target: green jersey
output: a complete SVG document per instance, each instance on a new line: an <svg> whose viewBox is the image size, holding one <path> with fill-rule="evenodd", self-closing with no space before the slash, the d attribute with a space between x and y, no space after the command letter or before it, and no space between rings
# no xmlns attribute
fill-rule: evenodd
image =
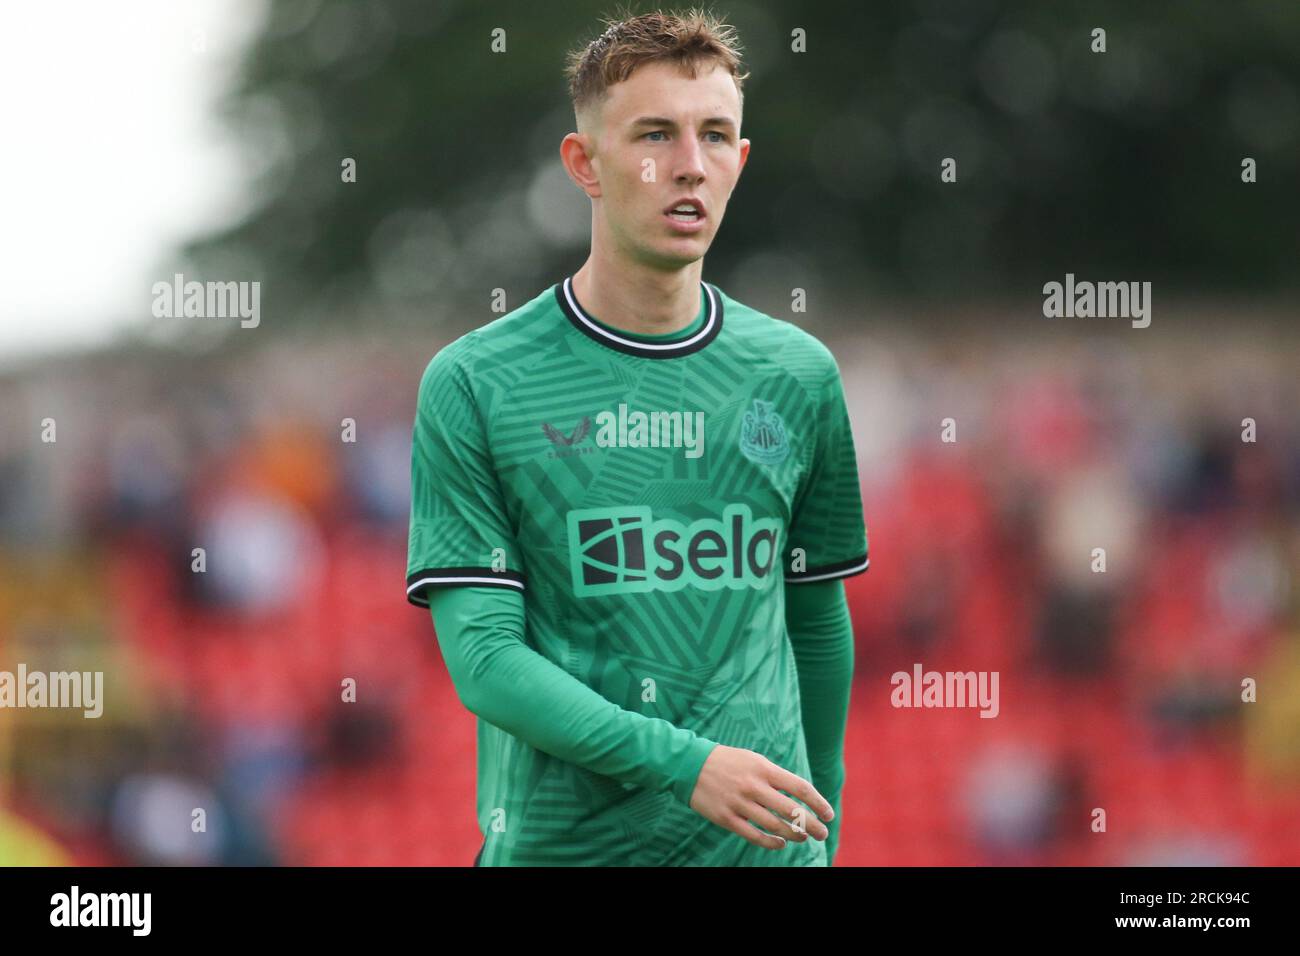
<svg viewBox="0 0 1300 956"><path fill-rule="evenodd" d="M774 851L757 847L688 809L699 765L715 743L752 750L810 780L796 668L785 620L785 587L857 574L869 566L853 439L838 369L828 348L793 324L763 315L701 282L701 312L688 328L667 336L634 335L599 322L578 303L570 278L440 350L422 376L414 431L407 597L427 608L429 587L486 585L517 590L525 603L525 644L614 704L649 719L631 762L644 769L610 776L551 755L480 719L478 729L478 817L485 834L484 865L570 863L648 865L826 865L826 847L815 839Z"/></svg>

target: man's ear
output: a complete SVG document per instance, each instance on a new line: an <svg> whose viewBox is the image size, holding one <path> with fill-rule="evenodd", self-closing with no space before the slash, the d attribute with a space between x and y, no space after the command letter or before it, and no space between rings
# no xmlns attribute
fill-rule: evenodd
<svg viewBox="0 0 1300 956"><path fill-rule="evenodd" d="M560 146L561 161L569 177L591 198L597 198L601 195L599 180L594 167L594 137L580 132L569 132L564 138Z"/></svg>
<svg viewBox="0 0 1300 956"><path fill-rule="evenodd" d="M740 153L740 164L737 173L736 181L733 186L729 196L734 193L734 188L738 185L739 179L747 162L751 142L747 139L742 139L739 141Z"/></svg>

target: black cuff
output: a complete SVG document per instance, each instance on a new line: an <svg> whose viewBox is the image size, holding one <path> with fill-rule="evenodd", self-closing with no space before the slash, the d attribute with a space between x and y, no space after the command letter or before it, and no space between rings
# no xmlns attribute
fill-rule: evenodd
<svg viewBox="0 0 1300 956"><path fill-rule="evenodd" d="M806 583L850 577L866 571L869 566L869 557L865 553L857 557L833 563L816 566L797 573L786 573L784 579L786 583Z"/></svg>
<svg viewBox="0 0 1300 956"><path fill-rule="evenodd" d="M525 578L521 572L509 570L496 571L487 567L446 567L420 570L407 576L406 594L408 602L418 607L427 608L430 604L423 591L427 587L485 586L512 588L523 592L525 586Z"/></svg>

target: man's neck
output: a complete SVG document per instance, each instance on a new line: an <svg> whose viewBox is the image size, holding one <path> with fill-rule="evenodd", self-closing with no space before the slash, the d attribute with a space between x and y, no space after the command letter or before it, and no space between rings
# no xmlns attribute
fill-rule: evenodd
<svg viewBox="0 0 1300 956"><path fill-rule="evenodd" d="M574 293L585 312L602 322L620 330L643 335L668 335L686 328L697 318L701 306L700 291L702 259L674 273L641 269L610 268L590 257L573 278Z"/></svg>

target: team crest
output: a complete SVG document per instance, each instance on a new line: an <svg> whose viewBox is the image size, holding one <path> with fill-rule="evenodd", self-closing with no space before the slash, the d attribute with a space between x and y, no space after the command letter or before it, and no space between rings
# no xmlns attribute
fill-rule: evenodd
<svg viewBox="0 0 1300 956"><path fill-rule="evenodd" d="M772 403L754 398L752 410L745 412L742 421L739 445L746 457L759 464L776 465L784 461L790 452L785 425L780 415L775 411Z"/></svg>

